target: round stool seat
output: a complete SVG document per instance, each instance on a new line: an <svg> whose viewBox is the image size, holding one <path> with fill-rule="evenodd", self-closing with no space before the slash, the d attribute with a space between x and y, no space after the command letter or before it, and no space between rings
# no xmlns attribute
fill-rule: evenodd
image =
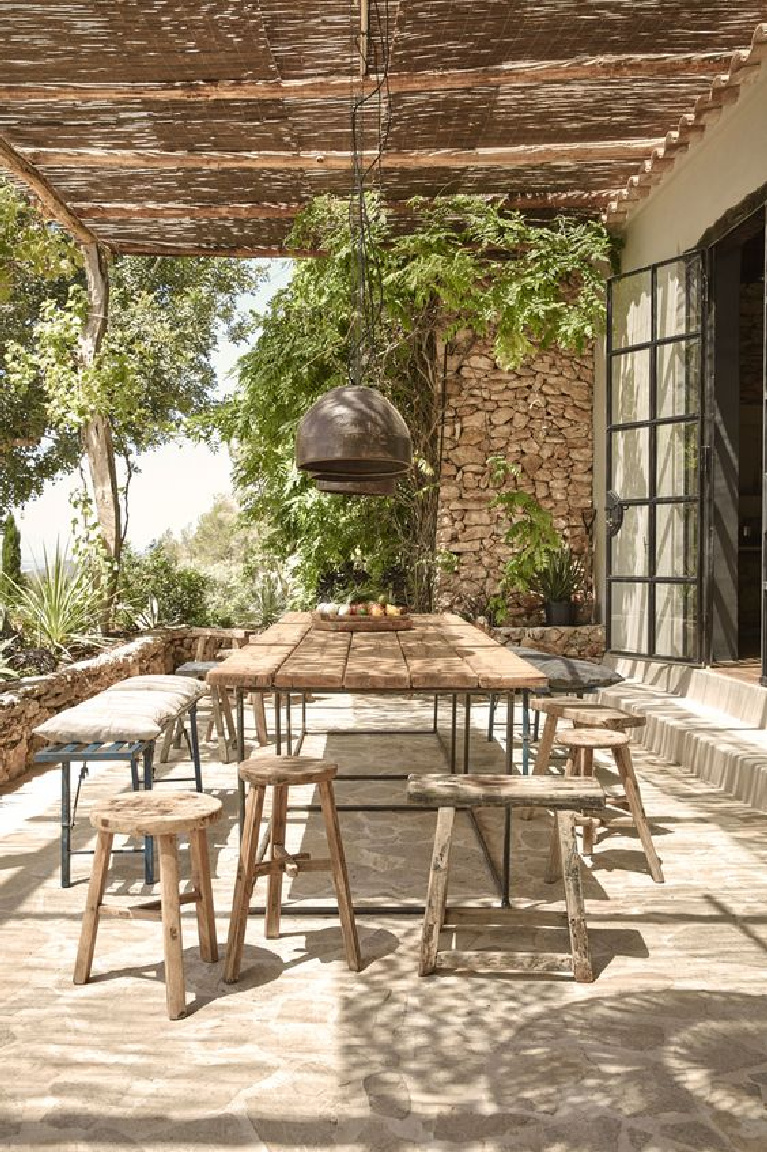
<svg viewBox="0 0 767 1152"><path fill-rule="evenodd" d="M561 695L563 696L539 697L533 697L530 701L530 709L559 718L568 707L580 707L585 710L596 710L606 707L594 697L588 698L580 698L576 696Z"/></svg>
<svg viewBox="0 0 767 1152"><path fill-rule="evenodd" d="M239 764L239 777L245 781L257 786L296 786L327 782L331 780L337 775L338 767L335 763L319 758L296 756L281 756L272 753L253 757Z"/></svg>
<svg viewBox="0 0 767 1152"><path fill-rule="evenodd" d="M627 745L630 741L627 733L606 729L582 728L565 731L555 737L556 743L564 747L574 749L589 749L593 750L612 749Z"/></svg>
<svg viewBox="0 0 767 1152"><path fill-rule="evenodd" d="M91 825L100 831L130 835L153 836L169 836L202 828L216 821L220 816L222 808L221 801L204 793L190 792L164 792L161 796L152 790L116 796L98 805L90 816Z"/></svg>
<svg viewBox="0 0 767 1152"><path fill-rule="evenodd" d="M573 705L565 708L562 713L562 718L587 728L607 728L623 731L644 726L646 722L646 717L605 706L583 708Z"/></svg>

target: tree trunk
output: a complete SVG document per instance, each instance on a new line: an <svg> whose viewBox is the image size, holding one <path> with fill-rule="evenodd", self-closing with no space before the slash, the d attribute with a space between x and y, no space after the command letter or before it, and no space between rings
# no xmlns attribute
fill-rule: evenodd
<svg viewBox="0 0 767 1152"><path fill-rule="evenodd" d="M87 421L82 432L83 448L88 461L95 507L106 553L111 563L102 623L106 628L111 624L116 594L121 548L121 517L115 458L111 429L107 417L97 413ZM107 267L104 252L95 244L84 246L85 265L89 308L80 343L80 361L83 369L90 367L97 357L107 325L109 292Z"/></svg>

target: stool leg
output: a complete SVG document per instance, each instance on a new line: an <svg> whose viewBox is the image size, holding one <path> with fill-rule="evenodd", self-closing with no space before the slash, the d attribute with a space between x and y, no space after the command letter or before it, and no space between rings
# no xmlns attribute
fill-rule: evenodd
<svg viewBox="0 0 767 1152"><path fill-rule="evenodd" d="M613 748L615 761L625 790L629 808L631 813L641 842L652 879L657 883L664 883L664 878L660 860L655 849L641 798L638 782L635 775L631 754L627 746Z"/></svg>
<svg viewBox="0 0 767 1152"><path fill-rule="evenodd" d="M331 782L325 781L318 785L319 793L332 865L332 874L336 892L347 963L350 969L355 972L361 970L362 962L356 928L345 857L332 786Z"/></svg>
<svg viewBox="0 0 767 1152"><path fill-rule="evenodd" d="M593 749L589 748L582 748L581 753L579 767L579 775L583 778L593 778Z"/></svg>
<svg viewBox="0 0 767 1152"><path fill-rule="evenodd" d="M225 739L230 746L236 747L237 741L237 731L232 710L231 700L227 689L222 689L220 696L224 729Z"/></svg>
<svg viewBox="0 0 767 1152"><path fill-rule="evenodd" d="M255 728L259 745L263 747L269 743L263 692L252 693L252 700Z"/></svg>
<svg viewBox="0 0 767 1152"><path fill-rule="evenodd" d="M145 884L154 886L154 843L152 837L146 836L144 840L144 856ZM149 743L143 751L144 790L151 790L153 782L153 767L154 743Z"/></svg>
<svg viewBox="0 0 767 1152"><path fill-rule="evenodd" d="M179 894L180 885L177 841L175 835L158 836L160 861L161 907L164 946L166 997L169 1019L178 1019L185 1014L185 986L183 966L183 946Z"/></svg>
<svg viewBox="0 0 767 1152"><path fill-rule="evenodd" d="M196 909L201 960L214 964L218 959L218 950L210 870L210 862L206 828L192 830L190 838L190 848L193 885L197 893Z"/></svg>
<svg viewBox="0 0 767 1152"><path fill-rule="evenodd" d="M160 763L166 763L169 759L170 749L172 745L177 721L173 721L166 726L163 737L160 753Z"/></svg>
<svg viewBox="0 0 767 1152"><path fill-rule="evenodd" d="M64 760L61 764L61 856L60 860L61 876L60 883L62 888L69 888L71 883L71 760Z"/></svg>
<svg viewBox="0 0 767 1152"><path fill-rule="evenodd" d="M273 793L271 827L271 861L276 861L280 855L278 849L284 849L287 814L288 789L286 785L274 786ZM281 868L275 868L269 875L266 907L265 928L265 935L267 939L279 938L283 872Z"/></svg>
<svg viewBox="0 0 767 1152"><path fill-rule="evenodd" d="M247 797L242 840L230 920L224 974L224 982L234 983L239 977L248 913L248 907L254 883L254 872L259 830L264 802L265 788L251 786Z"/></svg>
<svg viewBox="0 0 767 1152"><path fill-rule="evenodd" d="M455 812L454 808L444 807L438 809L437 820L424 917L419 965L419 975L426 976L433 972L436 967L439 938L444 918L447 895L449 864L451 841Z"/></svg>
<svg viewBox="0 0 767 1152"><path fill-rule="evenodd" d="M547 714L535 759L533 770L533 774L542 774L548 771L553 743L556 732L557 720L555 716ZM520 808L519 813L522 820L531 820L534 813L534 808ZM536 711L536 725L540 714Z"/></svg>
<svg viewBox="0 0 767 1152"><path fill-rule="evenodd" d="M553 820L549 846L549 856L546 871L544 877L545 883L552 883L558 880L562 874L562 869L559 834L559 817L556 811L553 814Z"/></svg>
<svg viewBox="0 0 767 1152"><path fill-rule="evenodd" d="M229 763L229 746L225 736L219 690L215 687L211 687L211 705L213 718L217 735L220 761L223 763Z"/></svg>
<svg viewBox="0 0 767 1152"><path fill-rule="evenodd" d="M589 948L581 879L580 862L577 850L575 831L575 814L570 812L558 813L558 835L563 872L565 901L566 905L575 980L581 982L589 982L593 980L593 974Z"/></svg>
<svg viewBox="0 0 767 1152"><path fill-rule="evenodd" d="M85 984L89 978L92 964L99 921L99 910L103 900L113 839L113 835L106 832L98 831L93 867L89 884L74 972L74 984Z"/></svg>

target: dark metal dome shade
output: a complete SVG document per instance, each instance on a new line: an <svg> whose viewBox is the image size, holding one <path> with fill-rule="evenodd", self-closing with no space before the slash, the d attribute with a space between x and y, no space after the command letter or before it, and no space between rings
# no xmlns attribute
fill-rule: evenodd
<svg viewBox="0 0 767 1152"><path fill-rule="evenodd" d="M396 476L377 479L316 479L316 486L319 491L333 494L348 495L393 496L396 492Z"/></svg>
<svg viewBox="0 0 767 1152"><path fill-rule="evenodd" d="M316 401L299 423L296 439L296 461L298 468L309 472L322 481L364 479L382 480L404 473L412 464L412 446L407 426L395 407L378 391L362 385L348 385L333 389Z"/></svg>

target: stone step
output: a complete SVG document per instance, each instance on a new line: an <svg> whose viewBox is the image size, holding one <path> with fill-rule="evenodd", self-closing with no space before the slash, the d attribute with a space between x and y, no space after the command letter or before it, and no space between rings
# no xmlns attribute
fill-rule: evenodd
<svg viewBox="0 0 767 1152"><path fill-rule="evenodd" d="M690 696L673 693L634 678L601 691L600 699L612 706L645 716L646 725L631 735L633 739L654 754L681 766L696 777L738 799L758 811L767 812L767 729L764 718L767 701L767 690L756 685L745 685L705 669L687 670L685 680ZM731 691L731 684L746 692Z"/></svg>

